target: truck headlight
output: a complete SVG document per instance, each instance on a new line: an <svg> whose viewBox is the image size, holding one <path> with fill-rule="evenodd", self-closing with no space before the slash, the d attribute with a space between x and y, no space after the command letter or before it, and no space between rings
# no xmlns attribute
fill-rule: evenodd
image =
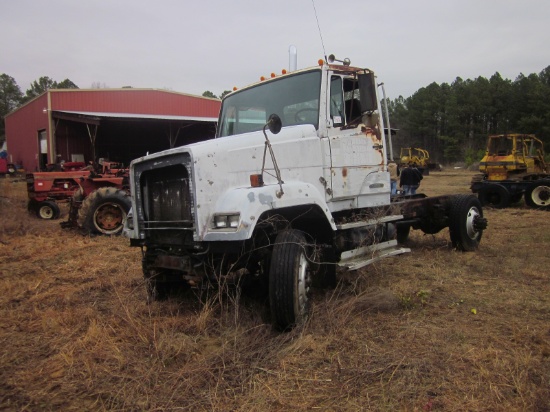
<svg viewBox="0 0 550 412"><path fill-rule="evenodd" d="M233 214L219 214L214 216L213 221L213 225L214 229L237 229L239 224L240 216L238 212Z"/></svg>

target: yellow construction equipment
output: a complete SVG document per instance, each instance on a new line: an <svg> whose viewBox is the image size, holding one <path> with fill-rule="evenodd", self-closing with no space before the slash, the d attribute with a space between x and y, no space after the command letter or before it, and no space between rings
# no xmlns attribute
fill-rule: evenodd
<svg viewBox="0 0 550 412"><path fill-rule="evenodd" d="M504 134L489 136L485 155L480 162L480 174L473 177L471 185L472 192L477 193L482 203L492 205L498 208L506 207L511 203L518 203L525 194L525 203L529 206L539 208L550 208L550 170L545 161L543 142L534 135L530 134Z"/></svg>
<svg viewBox="0 0 550 412"><path fill-rule="evenodd" d="M418 168L424 175L428 175L430 170L441 170L440 166L436 163L429 163L430 158L429 153L427 150L420 148L408 147L406 148L401 148L400 155L400 167L403 167L407 165L412 165Z"/></svg>

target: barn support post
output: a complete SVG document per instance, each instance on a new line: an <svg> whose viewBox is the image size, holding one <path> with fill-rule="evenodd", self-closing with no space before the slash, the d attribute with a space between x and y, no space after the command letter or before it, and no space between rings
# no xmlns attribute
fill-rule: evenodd
<svg viewBox="0 0 550 412"><path fill-rule="evenodd" d="M51 98L51 94L50 90L47 90L47 106L46 110L47 120L47 132L46 137L48 146L47 149L48 163L55 163L56 154L55 139L55 133L53 124L52 119L52 113L51 106L52 108ZM40 160L38 163L38 167L40 167ZM40 147L39 152L40 154Z"/></svg>
<svg viewBox="0 0 550 412"><path fill-rule="evenodd" d="M91 144L92 152L92 160L94 167L96 164L96 149L95 145L97 133L98 125L94 123L92 129L90 129L90 124L86 123L86 125Z"/></svg>

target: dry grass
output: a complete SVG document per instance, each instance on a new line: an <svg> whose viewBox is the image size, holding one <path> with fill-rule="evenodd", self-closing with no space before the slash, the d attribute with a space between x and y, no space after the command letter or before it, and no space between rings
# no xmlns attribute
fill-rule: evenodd
<svg viewBox="0 0 550 412"><path fill-rule="evenodd" d="M359 273L342 273L336 290L315 292L312 318L303 327L282 335L271 329L265 304L236 294L209 300L203 305L193 293L147 306L140 266L140 250L129 247L124 238L86 237L60 228L59 221L44 222L26 214L25 183L0 179L0 410L148 410L263 411L267 410L482 411L550 411L550 383L550 223L549 214L520 207L503 210L485 210L490 223L478 252L465 254L449 249L447 230L431 237L413 231L410 241L413 253L380 262ZM468 191L469 173L452 171L431 174L423 180L423 189L428 195Z"/></svg>

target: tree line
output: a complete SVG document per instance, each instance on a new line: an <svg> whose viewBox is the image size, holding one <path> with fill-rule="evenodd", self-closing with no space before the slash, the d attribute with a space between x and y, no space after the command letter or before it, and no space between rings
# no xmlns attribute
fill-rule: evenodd
<svg viewBox="0 0 550 412"><path fill-rule="evenodd" d="M0 141L5 140L5 126L4 117L9 113L28 101L40 95L49 89L78 89L78 86L70 80L68 78L60 82L58 82L46 76L41 77L31 83L31 85L24 95L14 78L4 73L0 75Z"/></svg>
<svg viewBox="0 0 550 412"><path fill-rule="evenodd" d="M405 98L401 96L393 100L387 99L389 115L392 129L399 129L393 143L396 151L401 147L418 147L428 150L432 160L442 163L465 162L469 164L481 159L488 134L521 133L536 134L545 144L546 152L550 152L550 65L538 74L520 75L514 80L504 79L498 72L489 78L479 77L473 80L457 77L451 84L434 82L416 91L412 96ZM69 79L58 82L44 75L33 82L24 94L13 78L5 73L0 75L0 141L5 139L4 116L26 102L50 89L61 88L79 88ZM219 97L206 90L202 96L214 98ZM224 91L219 98L224 97L230 91Z"/></svg>
<svg viewBox="0 0 550 412"><path fill-rule="evenodd" d="M550 65L538 74L520 75L513 81L504 78L497 72L488 79L484 77L464 80L458 76L453 83L432 83L425 87L421 88L408 98L387 99L391 129L398 129L397 136L394 140L394 147L418 147L428 150L432 160L447 164L460 161L470 164L480 160L483 155L488 135L495 134L520 133L534 134L544 142L547 154L550 148Z"/></svg>

